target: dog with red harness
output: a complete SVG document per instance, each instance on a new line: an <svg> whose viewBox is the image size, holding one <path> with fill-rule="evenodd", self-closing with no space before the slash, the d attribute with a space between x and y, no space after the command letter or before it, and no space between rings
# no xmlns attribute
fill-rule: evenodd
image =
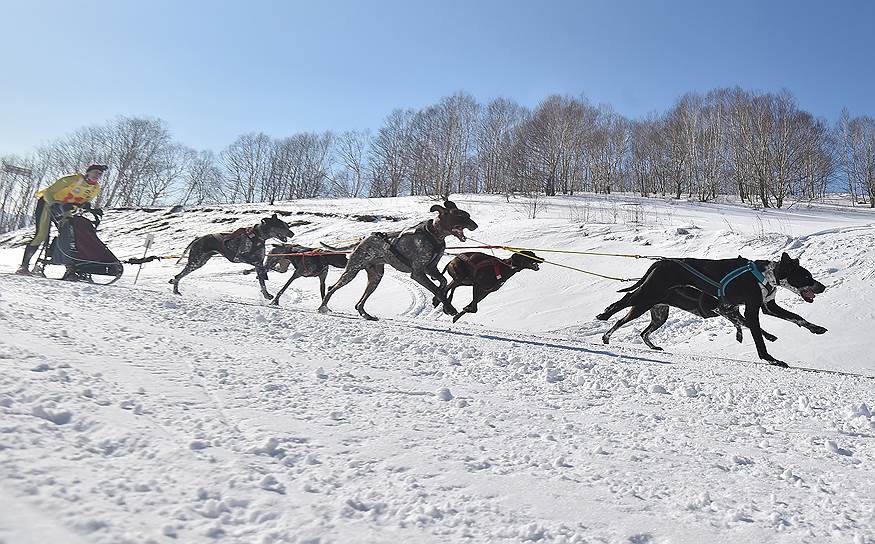
<svg viewBox="0 0 875 544"><path fill-rule="evenodd" d="M186 249L188 253L188 261L184 269L170 280L175 294L180 295L178 284L182 278L205 265L213 256L221 255L233 263L246 263L255 267L262 294L268 301L274 297L266 289L267 272L264 265L265 253L265 244L268 239L276 238L284 242L294 236L288 225L274 213L271 217L264 218L254 226L241 228L229 233L212 234L199 237L192 241Z"/></svg>
<svg viewBox="0 0 875 544"><path fill-rule="evenodd" d="M544 261L531 251L515 252L509 259L502 259L479 252L469 252L460 254L447 264L443 273L449 273L453 280L447 285L447 299L451 302L456 288L460 286L473 286L473 299L463 310L454 316L453 322L457 321L466 313L476 313L478 309L477 305L490 293L497 291L511 276L524 269L539 270L539 263ZM441 302L436 296L432 302L435 307Z"/></svg>

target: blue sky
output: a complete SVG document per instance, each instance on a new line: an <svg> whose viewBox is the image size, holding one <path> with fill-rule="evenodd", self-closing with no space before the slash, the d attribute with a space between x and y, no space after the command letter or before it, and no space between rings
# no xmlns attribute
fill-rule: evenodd
<svg viewBox="0 0 875 544"><path fill-rule="evenodd" d="M668 108L684 91L734 85L761 90L790 89L805 108L832 121L846 105L853 114L875 115L875 46L871 40L875 18L875 2L863 1L701 1L415 1L248 1L152 0L146 1L0 0L0 153L21 152L79 126L99 123L118 115L146 115L164 118L178 140L196 148L220 150L242 132L263 131L275 137L308 130L375 128L394 107L421 107L462 89L482 100L504 95L531 107L548 94L584 94L596 102L607 102L631 118Z"/></svg>

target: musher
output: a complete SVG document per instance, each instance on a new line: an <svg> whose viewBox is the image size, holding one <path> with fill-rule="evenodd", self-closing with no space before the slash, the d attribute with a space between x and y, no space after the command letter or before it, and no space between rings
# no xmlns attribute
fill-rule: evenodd
<svg viewBox="0 0 875 544"><path fill-rule="evenodd" d="M51 185L36 194L37 200L34 217L36 225L36 232L34 237L26 246L21 265L17 273L23 275L30 275L29 265L31 259L38 249L40 245L48 239L52 217L59 221L68 213L79 207L86 209L91 209L92 203L97 197L100 191L99 180L108 167L101 164L91 164L86 169L84 174L78 173L67 175L60 178ZM102 211L95 208L94 213L102 216Z"/></svg>

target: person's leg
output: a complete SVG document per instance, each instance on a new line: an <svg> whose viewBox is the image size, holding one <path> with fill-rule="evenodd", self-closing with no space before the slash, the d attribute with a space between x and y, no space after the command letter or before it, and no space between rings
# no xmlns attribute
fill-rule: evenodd
<svg viewBox="0 0 875 544"><path fill-rule="evenodd" d="M21 265L17 273L29 274L30 261L39 248L42 243L46 241L49 233L50 223L49 211L44 201L41 197L37 202L34 216L36 232L34 238L26 245Z"/></svg>

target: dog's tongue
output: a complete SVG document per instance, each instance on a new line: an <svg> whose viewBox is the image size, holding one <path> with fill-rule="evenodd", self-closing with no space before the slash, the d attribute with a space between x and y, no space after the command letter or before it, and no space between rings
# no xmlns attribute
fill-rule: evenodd
<svg viewBox="0 0 875 544"><path fill-rule="evenodd" d="M805 289L801 291L800 292L800 293L803 299L807 302L811 303L814 301L816 294L810 289Z"/></svg>
<svg viewBox="0 0 875 544"><path fill-rule="evenodd" d="M455 229L454 228L453 233L461 242L465 242L466 241L466 237L462 229Z"/></svg>

